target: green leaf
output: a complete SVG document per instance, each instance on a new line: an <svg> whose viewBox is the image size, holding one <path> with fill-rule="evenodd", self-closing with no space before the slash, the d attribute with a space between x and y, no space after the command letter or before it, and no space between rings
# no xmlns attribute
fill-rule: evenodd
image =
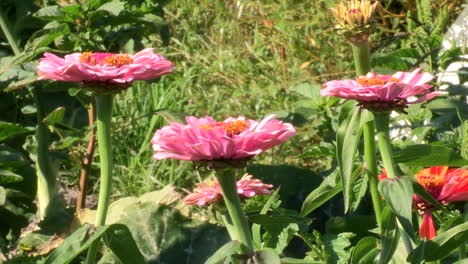
<svg viewBox="0 0 468 264"><path fill-rule="evenodd" d="M405 164L409 166L419 166L423 167L434 166L444 166L459 167L468 165L468 161L459 156L453 149L448 147L438 145L420 144L415 145L410 145L405 147L394 153L394 161L397 163L401 163Z"/></svg>
<svg viewBox="0 0 468 264"><path fill-rule="evenodd" d="M204 264L218 264L223 262L227 257L240 250L241 245L239 241L231 241L226 244L217 250Z"/></svg>
<svg viewBox="0 0 468 264"><path fill-rule="evenodd" d="M286 258L282 258L281 261L282 264L326 264L326 262L320 261L313 261L304 259Z"/></svg>
<svg viewBox="0 0 468 264"><path fill-rule="evenodd" d="M413 180L413 188L415 193L419 196L426 201L430 203L438 209L448 212L446 208L435 199L431 194L427 192L425 188L419 184L416 180Z"/></svg>
<svg viewBox="0 0 468 264"><path fill-rule="evenodd" d="M277 253L281 254L286 247L294 236L299 230L299 225L295 223L289 224L273 224L263 225L266 231L263 236L263 242L264 240L263 246L265 247L274 248Z"/></svg>
<svg viewBox="0 0 468 264"><path fill-rule="evenodd" d="M303 204L301 209L300 216L305 216L310 213L329 200L342 191L341 179L339 176L339 171L340 170L336 169L325 178L322 183L307 196ZM353 173L351 179L351 183L359 176L362 169L358 167Z"/></svg>
<svg viewBox="0 0 468 264"><path fill-rule="evenodd" d="M114 16L118 16L125 8L123 3L121 1L115 0L114 1L106 3L99 7L97 10L103 10L108 12L112 15Z"/></svg>
<svg viewBox="0 0 468 264"><path fill-rule="evenodd" d="M123 264L129 260L136 264L144 264L146 263L145 259L139 250L131 234L129 229L125 225L119 224L112 224L109 228L105 234L104 232L104 242L111 250Z"/></svg>
<svg viewBox="0 0 468 264"><path fill-rule="evenodd" d="M68 22L73 22L73 19L69 17L64 15L61 11L60 7L56 5L52 5L54 6L48 6L40 9L35 13L32 15L34 16L41 19L49 21Z"/></svg>
<svg viewBox="0 0 468 264"><path fill-rule="evenodd" d="M10 137L26 133L33 131L17 124L10 123L2 121L0 121L0 141L2 141Z"/></svg>
<svg viewBox="0 0 468 264"><path fill-rule="evenodd" d="M402 226L409 235L415 242L416 238L413 231L412 218L412 205L413 185L412 180L408 177L398 177L394 179L385 179L380 181L378 185L378 189L380 193L384 198L386 203L390 206L392 210L397 217Z"/></svg>
<svg viewBox="0 0 468 264"><path fill-rule="evenodd" d="M178 111L164 110L160 110L156 112L155 113L161 116L169 123L173 122L177 122L183 124L185 124L186 123L185 118L187 116L185 113Z"/></svg>
<svg viewBox="0 0 468 264"><path fill-rule="evenodd" d="M253 257L252 258L255 264L281 264L281 260L277 253L273 249L269 248L266 248L255 252Z"/></svg>
<svg viewBox="0 0 468 264"><path fill-rule="evenodd" d="M302 217L289 216L275 215L268 215L258 214L256 215L252 215L248 216L249 220L250 221L254 223L262 225L273 224L282 224L297 223L311 221L311 219L304 218Z"/></svg>
<svg viewBox="0 0 468 264"><path fill-rule="evenodd" d="M63 241L58 248L53 251L46 260L44 264L66 264L71 262L79 255L87 249L88 249L93 242L100 240L102 236L105 236L106 245L110 248L117 257L126 260L131 259L134 264L142 264L146 263L143 257L139 251L127 227L121 224L114 224L112 225L96 227L90 237L89 233L93 230L90 225L85 225L79 228Z"/></svg>
<svg viewBox="0 0 468 264"><path fill-rule="evenodd" d="M425 263L424 254L424 250L426 241L424 239L419 245L408 257L408 258L411 262L411 264L421 264Z"/></svg>
<svg viewBox="0 0 468 264"><path fill-rule="evenodd" d="M333 144L326 142L320 142L320 145L307 150L297 158L301 158L318 157L334 157L336 154L336 148Z"/></svg>
<svg viewBox="0 0 468 264"><path fill-rule="evenodd" d="M351 179L354 162L354 158L361 133L361 108L357 108L354 101L349 101L343 105L339 118L339 126L336 133L336 151L340 172L343 191L345 211L346 213L348 211L351 203L350 197L351 187Z"/></svg>
<svg viewBox="0 0 468 264"><path fill-rule="evenodd" d="M305 97L310 99L314 99L314 102L321 100L322 98L320 94L320 90L322 89L322 85L315 83L304 83L291 87L290 90L291 91L295 92Z"/></svg>
<svg viewBox="0 0 468 264"><path fill-rule="evenodd" d="M252 234L254 245L259 248L261 247L261 225L257 224L253 223L255 224L252 224ZM272 205L274 201L278 200L278 196L279 188L273 191L273 192L264 205L260 212L260 214L266 214Z"/></svg>
<svg viewBox="0 0 468 264"><path fill-rule="evenodd" d="M468 241L468 223L464 223L450 229L443 233L438 235L431 240L426 241L424 248L424 259L427 261L435 261L443 259L447 256L453 251ZM411 253L416 254L417 249Z"/></svg>
<svg viewBox="0 0 468 264"><path fill-rule="evenodd" d="M350 198L351 202L350 207L350 212L355 212L358 208L362 200L366 194L368 189L368 177L367 173L360 173L358 177L354 180L351 182L353 183L351 187Z"/></svg>
<svg viewBox="0 0 468 264"><path fill-rule="evenodd" d="M380 255L379 264L385 264L390 261L398 246L399 240L399 232L398 227L395 216L389 207L386 205L382 213L381 236L382 249Z"/></svg>
<svg viewBox="0 0 468 264"><path fill-rule="evenodd" d="M59 107L51 112L50 114L43 119L43 122L49 125L61 124L63 120L65 112L65 108L63 107Z"/></svg>
<svg viewBox="0 0 468 264"><path fill-rule="evenodd" d="M1 186L0 187L0 206L1 206L5 203L6 199L6 193L5 189Z"/></svg>
<svg viewBox="0 0 468 264"><path fill-rule="evenodd" d="M0 169L0 184L5 184L19 182L23 181L23 177L13 172L8 170Z"/></svg>
<svg viewBox="0 0 468 264"><path fill-rule="evenodd" d="M347 264L351 256L351 252L350 248L352 245L350 239L356 235L352 233L347 232L341 233L337 235L329 234L325 234L323 237L323 242L327 251L330 255L328 262L331 263L343 264Z"/></svg>
<svg viewBox="0 0 468 264"><path fill-rule="evenodd" d="M78 229L69 236L61 243L59 247L54 250L45 261L45 264L65 264L69 263L82 252L88 247L89 247L91 243L86 243L87 238L89 233L92 229L90 225L84 225ZM98 234L98 229L97 231L93 234ZM101 235L102 228L99 230Z"/></svg>
<svg viewBox="0 0 468 264"><path fill-rule="evenodd" d="M352 252L350 263L351 264L373 264L376 257L378 253L378 240L374 237L364 237L357 243Z"/></svg>

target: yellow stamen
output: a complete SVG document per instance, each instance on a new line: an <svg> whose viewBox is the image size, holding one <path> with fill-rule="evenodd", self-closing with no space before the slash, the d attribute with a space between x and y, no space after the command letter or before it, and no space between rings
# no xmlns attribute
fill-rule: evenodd
<svg viewBox="0 0 468 264"><path fill-rule="evenodd" d="M80 57L81 62L93 65L99 65L103 66L103 65L120 67L120 66L129 64L133 63L133 59L127 54L121 54L101 53L83 52Z"/></svg>
<svg viewBox="0 0 468 264"><path fill-rule="evenodd" d="M370 77L372 78L365 77L360 77L355 80L360 84L360 85L366 87L376 85L383 85L392 82L399 82L399 79L392 77L386 80L385 80L380 77Z"/></svg>
<svg viewBox="0 0 468 264"><path fill-rule="evenodd" d="M249 128L249 123L245 121L241 120L235 120L237 121L229 122L220 122L212 124L206 124L200 125L200 128L205 129L211 129L220 128L226 131L227 131L228 136L238 135L244 131Z"/></svg>

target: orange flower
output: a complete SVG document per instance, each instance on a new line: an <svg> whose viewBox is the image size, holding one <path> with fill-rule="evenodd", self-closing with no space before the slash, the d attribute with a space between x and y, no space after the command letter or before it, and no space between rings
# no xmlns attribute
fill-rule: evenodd
<svg viewBox="0 0 468 264"><path fill-rule="evenodd" d="M437 166L423 169L414 176L417 182L424 187L426 191L438 201L443 204L460 201L464 201L468 200L468 170L464 169L456 168L449 169L449 166ZM432 211L436 209L433 205L427 202L417 195L413 195L413 205L423 216L422 224L419 231L421 238L430 239L436 236L436 231L433 222ZM380 180L386 178L386 174L379 175Z"/></svg>

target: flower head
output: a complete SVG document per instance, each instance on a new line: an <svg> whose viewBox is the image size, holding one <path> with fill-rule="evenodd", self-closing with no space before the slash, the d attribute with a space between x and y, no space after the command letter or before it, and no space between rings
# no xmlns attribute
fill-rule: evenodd
<svg viewBox="0 0 468 264"><path fill-rule="evenodd" d="M183 201L187 204L202 206L212 203L219 203L223 200L222 191L218 181L214 180L215 181L207 182L197 183L197 188L194 189L193 193L186 196ZM253 179L253 175L245 174L237 183L237 192L241 198L249 198L253 197L257 195L270 195L271 193L268 189L273 188L273 185L265 184L261 181L257 179Z"/></svg>
<svg viewBox="0 0 468 264"><path fill-rule="evenodd" d="M374 111L387 111L395 109L404 109L409 104L418 103L429 100L438 95L443 94L442 92L429 92L433 85L426 84L434 78L430 73L420 73L421 67L411 72L398 72L393 75L382 75L373 73L369 73L365 76L360 76L353 80L335 80L325 83L324 87L321 91L321 96L333 96L346 99L357 100L361 107L370 109ZM411 102L408 101L408 97L422 95L418 100Z"/></svg>
<svg viewBox="0 0 468 264"><path fill-rule="evenodd" d="M334 16L338 23L336 26L338 32L344 35L349 39L354 42L367 41L370 34L374 12L378 4L378 1L373 4L368 0L352 0L345 3L343 1L333 8L331 10Z"/></svg>
<svg viewBox="0 0 468 264"><path fill-rule="evenodd" d="M414 176L417 182L424 187L426 191L438 201L443 204L460 201L464 201L468 200L468 170L456 168L451 169L447 166L437 166L423 169ZM436 209L433 205L427 202L417 195L413 195L413 205L423 216L423 220L420 229L420 238L432 239L436 234L432 216L432 211ZM380 181L386 177L385 173L379 176Z"/></svg>
<svg viewBox="0 0 468 264"><path fill-rule="evenodd" d="M215 162L228 163L234 165L243 160L246 160L261 153L266 150L285 141L295 134L295 129L291 124L282 122L274 119L274 115L270 115L261 121L248 120L241 116L236 118L229 118L221 122L219 122L208 116L204 118L186 117L187 124L186 125L175 122L156 131L151 141L153 147L154 153L153 157L158 160L169 158L184 160L209 162L212 168L221 165Z"/></svg>
<svg viewBox="0 0 468 264"><path fill-rule="evenodd" d="M73 53L65 56L63 59L51 53L44 53L44 58L41 58L37 70L39 76L38 80L47 79L51 79L72 82L81 82L88 86L127 88L133 80L146 80L155 78L165 74L171 73L174 68L172 62L164 59L162 55L153 52L153 48L148 48L134 54L92 53L93 52Z"/></svg>

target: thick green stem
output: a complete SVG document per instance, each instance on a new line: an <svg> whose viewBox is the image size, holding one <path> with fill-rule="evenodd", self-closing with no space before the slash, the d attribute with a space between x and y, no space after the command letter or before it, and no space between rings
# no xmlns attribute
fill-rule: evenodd
<svg viewBox="0 0 468 264"><path fill-rule="evenodd" d="M375 137L374 126L372 122L368 122L363 126L364 142L364 158L366 165L366 169L369 179L370 191L375 212L377 223L379 227L381 225L381 221L382 203L381 196L378 191L378 174L376 156Z"/></svg>
<svg viewBox="0 0 468 264"><path fill-rule="evenodd" d="M36 163L37 187L37 194L39 206L39 218L44 219L47 215L49 204L57 193L57 175L55 170L51 164L49 157L49 144L50 132L43 121L45 114L44 105L41 103L43 94L40 87L34 87L33 92L37 110L37 117L36 140L37 144Z"/></svg>
<svg viewBox="0 0 468 264"><path fill-rule="evenodd" d="M242 245L241 250L241 254L249 254L253 253L253 246L252 237L248 223L245 215L242 209L238 193L237 194L236 178L235 173L231 170L225 169L223 170L217 170L218 174L217 177L222 190L225 204L227 208L234 227L234 232L237 234L231 239L239 239Z"/></svg>
<svg viewBox="0 0 468 264"><path fill-rule="evenodd" d="M100 187L95 226L100 226L105 225L106 217L108 209L111 191L112 179L113 162L111 140L111 127L112 109L113 95L98 95L96 98L96 108L97 119L96 117L98 146L100 161L100 169L101 173L100 178ZM89 249L86 261L87 264L95 263L98 248L100 240L93 243Z"/></svg>
<svg viewBox="0 0 468 264"><path fill-rule="evenodd" d="M6 22L5 16L2 9L0 7L0 26L9 44L13 51L16 56L20 54L20 50L17 44L17 41L7 25L7 20Z"/></svg>
<svg viewBox="0 0 468 264"><path fill-rule="evenodd" d="M374 119L378 138L378 142L381 156L383 161L385 170L386 170L386 174L388 178L396 178L396 172L393 157L390 137L389 134L389 124L390 114L387 112L374 112Z"/></svg>
<svg viewBox="0 0 468 264"><path fill-rule="evenodd" d="M381 221L382 203L377 187L378 183L378 174L376 156L375 137L374 126L372 122L368 122L363 126L364 144L364 158L366 165L366 169L369 179L370 191L378 225L380 226ZM368 41L357 43L351 43L353 52L355 67L357 75L366 75L370 70L370 54Z"/></svg>
<svg viewBox="0 0 468 264"><path fill-rule="evenodd" d="M355 43L351 42L354 58L355 67L357 75L366 75L371 70L370 63L370 55L369 46L367 41L362 41L364 42Z"/></svg>
<svg viewBox="0 0 468 264"><path fill-rule="evenodd" d="M378 139L379 148L386 172L387 178L396 178L396 169L393 157L391 142L389 134L389 128L390 112L374 112L374 118ZM403 242L407 252L409 255L413 250L413 246L411 240L409 236L399 223L400 234L401 232L401 238Z"/></svg>

